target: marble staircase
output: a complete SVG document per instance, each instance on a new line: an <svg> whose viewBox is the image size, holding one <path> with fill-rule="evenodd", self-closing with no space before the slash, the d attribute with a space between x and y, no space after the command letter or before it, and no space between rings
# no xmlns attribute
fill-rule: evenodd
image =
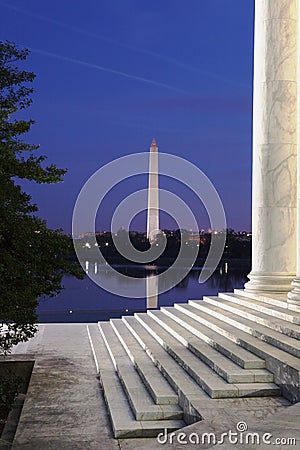
<svg viewBox="0 0 300 450"><path fill-rule="evenodd" d="M218 297L204 296L202 300L191 300L185 303L124 317L87 326L95 361L108 409L115 437L146 437L155 436L165 429L171 431L205 418L205 407L218 399L240 399L252 397L276 397L282 395L292 402L300 401L300 313L288 310L284 301L280 296L250 294L237 289L232 293L220 293Z"/></svg>

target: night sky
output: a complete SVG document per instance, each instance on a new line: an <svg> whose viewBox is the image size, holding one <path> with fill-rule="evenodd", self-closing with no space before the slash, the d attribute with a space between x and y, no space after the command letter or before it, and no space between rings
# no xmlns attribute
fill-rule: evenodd
<svg viewBox="0 0 300 450"><path fill-rule="evenodd" d="M160 151L183 157L198 166L213 182L224 204L228 227L249 231L251 227L251 154L253 45L253 24L254 0L190 0L186 2L175 0L123 0L74 2L70 0L43 2L36 0L11 0L6 2L0 1L0 40L7 39L32 50L24 67L35 73L33 104L23 117L32 117L36 122L26 140L41 145L40 154L46 154L49 162L68 169L64 182L57 185L47 186L22 183L38 205L40 216L47 220L48 226L70 232L73 207L80 189L93 172L114 159L131 153L148 151L152 138L156 138ZM143 175L115 187L100 206L96 228L103 230L109 229L111 214L122 198L137 189L146 188L147 180ZM200 203L186 188L163 178L160 185L181 195L195 213L200 229L209 227L208 219ZM145 215L141 214L133 221L132 228L146 230ZM176 223L164 214L160 228L176 228Z"/></svg>

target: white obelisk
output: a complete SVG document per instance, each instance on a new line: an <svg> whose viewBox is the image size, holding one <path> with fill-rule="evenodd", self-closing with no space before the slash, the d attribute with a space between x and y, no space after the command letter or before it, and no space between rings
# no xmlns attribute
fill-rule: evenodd
<svg viewBox="0 0 300 450"><path fill-rule="evenodd" d="M159 226L159 208L158 185L158 147L154 138L150 147L149 162L148 192L148 199L147 222L147 237L152 244L156 239L156 235L158 234Z"/></svg>

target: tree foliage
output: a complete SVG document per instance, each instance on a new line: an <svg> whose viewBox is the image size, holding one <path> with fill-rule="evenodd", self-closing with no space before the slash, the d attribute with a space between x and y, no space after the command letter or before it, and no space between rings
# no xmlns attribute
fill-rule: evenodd
<svg viewBox="0 0 300 450"><path fill-rule="evenodd" d="M54 297L62 288L61 282L64 274L71 274L81 278L82 273L78 266L69 257L72 249L70 240L58 230L51 230L36 214L37 206L31 203L31 196L22 190L18 180L25 179L40 183L54 183L61 182L67 170L57 168L54 164L45 165L45 156L36 155L39 146L25 142L22 138L31 128L35 121L19 119L20 111L30 106L32 101L31 96L33 90L30 84L35 79L35 74L18 68L29 54L29 50L21 50L13 43L0 41L0 208L0 353L6 354L14 344L27 340L35 334L37 327L36 309L39 297L44 294Z"/></svg>

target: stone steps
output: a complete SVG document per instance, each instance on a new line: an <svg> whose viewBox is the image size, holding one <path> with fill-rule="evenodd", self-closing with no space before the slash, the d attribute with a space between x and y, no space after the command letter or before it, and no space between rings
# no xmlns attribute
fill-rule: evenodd
<svg viewBox="0 0 300 450"><path fill-rule="evenodd" d="M242 347L247 349L251 347L250 351L266 361L266 355L276 355L281 358L285 364L294 363L295 367L300 368L300 359L286 351L274 346L270 343L259 338L248 331L248 327L244 325L244 319L240 324L236 321L236 326L231 323L229 315L224 311L220 314L215 311L215 310L202 305L202 300L198 305L195 301L191 301L187 304L175 304L174 307L180 311L197 320L202 324L205 324L217 332L242 346Z"/></svg>
<svg viewBox="0 0 300 450"><path fill-rule="evenodd" d="M286 294L259 293L260 294L243 290L244 289L234 289L234 294L244 297L247 299L254 300L281 308L287 311L289 311L287 308L287 301Z"/></svg>
<svg viewBox="0 0 300 450"><path fill-rule="evenodd" d="M132 334L121 319L111 319L110 322L115 332L132 362L147 388L155 403L162 405L178 405L178 396L160 372Z"/></svg>
<svg viewBox="0 0 300 450"><path fill-rule="evenodd" d="M192 400L202 401L206 402L210 398L190 376L186 372L164 349L151 334L150 334L136 317L124 316L122 319L128 328L135 337L147 354L158 368L178 395L180 407L181 406L185 405L187 410L192 411L193 420L189 419L188 422L191 423L200 419L202 415L197 411L193 411Z"/></svg>
<svg viewBox="0 0 300 450"><path fill-rule="evenodd" d="M291 402L300 401L300 393L299 389L300 381L300 360L295 356L273 345L258 338L247 332L243 331L243 324L244 320L240 319L241 328L238 326L232 325L224 311L219 315L215 314L213 310L208 308L200 308L200 301L190 301L190 304L175 304L174 307L184 313L223 336L231 340L240 346L265 360L266 364L266 368L274 374L274 379L276 384L280 385L284 394ZM198 304L197 308L193 305Z"/></svg>
<svg viewBox="0 0 300 450"><path fill-rule="evenodd" d="M182 419L183 413L181 409L176 405L161 405L155 404L146 387L127 354L122 344L115 333L114 330L109 322L98 322L99 328L116 370L130 404L136 420L141 421L152 420L175 419Z"/></svg>
<svg viewBox="0 0 300 450"><path fill-rule="evenodd" d="M168 315L164 314L164 307L159 311L148 311L148 314L173 336L187 348L191 351L208 366L220 376L229 383L252 383L259 382L263 383L268 382L272 383L275 380L273 374L264 369L246 369L242 368L227 357L219 352L208 344L207 343L195 338L187 329L180 325Z"/></svg>
<svg viewBox="0 0 300 450"><path fill-rule="evenodd" d="M179 304L129 316L89 325L90 338L96 364L100 377L112 424L115 437L144 436L155 436L165 429L174 430L202 419L214 409L214 402L241 400L250 397L276 397L283 393L291 402L300 401L300 341L293 336L298 336L298 316L277 303L284 301L280 298L275 298L276 305L238 293L223 293L216 297L206 297L202 300L190 300L188 304Z"/></svg>
<svg viewBox="0 0 300 450"><path fill-rule="evenodd" d="M240 295L249 299L257 300L264 303L276 306L283 309L292 314L296 314L297 317L299 317L300 309L299 305L291 303L287 303L287 294L257 293L245 291L241 289L234 289L234 294Z"/></svg>
<svg viewBox="0 0 300 450"><path fill-rule="evenodd" d="M218 304L218 297L209 297L205 296L203 300L190 300L189 304L195 308L200 310L203 312L221 320L226 320L227 323L270 344L297 357L300 356L300 341L275 330L260 324L255 320L251 320L246 317L247 313L239 312L237 315L237 311L233 312L228 310L229 305L225 305L221 300Z"/></svg>
<svg viewBox="0 0 300 450"><path fill-rule="evenodd" d="M285 308L285 310L282 306L273 305L269 303L255 299L247 298L243 295L240 295L236 293L219 293L219 298L221 298L240 305L254 310L259 311L270 316L278 318L284 321L290 322L295 324L300 325L300 313L293 313Z"/></svg>
<svg viewBox="0 0 300 450"><path fill-rule="evenodd" d="M165 314L172 318L173 321L178 323L193 334L189 340L189 346L194 347L195 343L199 342L197 338L205 342L222 354L243 368L248 369L262 369L266 367L265 360L244 349L231 340L223 336L216 331L191 317L178 309L173 307L162 307L161 310Z"/></svg>
<svg viewBox="0 0 300 450"><path fill-rule="evenodd" d="M100 380L112 425L114 436L116 438L143 437L155 437L159 433L167 429L171 431L181 428L186 424L183 420L136 420L127 397L124 390L115 368L109 352L97 325L92 324L88 326L88 331L95 362L99 372ZM173 407L176 405L169 405Z"/></svg>
<svg viewBox="0 0 300 450"><path fill-rule="evenodd" d="M149 313L136 313L135 316L146 329L175 360L196 382L211 398L234 398L248 396L248 397L261 395L268 396L280 395L280 389L272 383L244 381L232 383L227 382L212 369L166 331L151 317Z"/></svg>
<svg viewBox="0 0 300 450"><path fill-rule="evenodd" d="M203 302L211 304L248 319L273 330L299 340L300 338L300 327L297 323L292 323L283 319L272 316L263 312L258 309L253 309L250 302L250 307L246 300L228 296L225 294L220 294L219 297L215 297L203 296Z"/></svg>

